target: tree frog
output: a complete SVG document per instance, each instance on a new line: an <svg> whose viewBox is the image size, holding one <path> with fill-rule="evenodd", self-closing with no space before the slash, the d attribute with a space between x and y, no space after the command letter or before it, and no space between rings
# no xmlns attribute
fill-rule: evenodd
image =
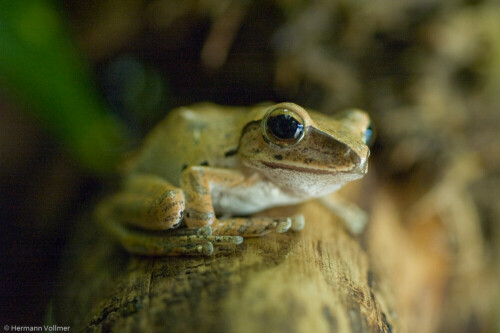
<svg viewBox="0 0 500 333"><path fill-rule="evenodd" d="M367 172L369 152L367 143L371 136L370 119L365 112L353 109L334 116L329 116L303 108L293 103L263 104L251 107L232 107L204 103L173 110L146 138L142 146L124 167L123 187L104 201L97 208L97 219L112 232L129 252L144 255L212 255L215 249L226 249L242 242L244 237L260 236L272 231L281 233L290 230L300 230L304 225L303 215L281 218L250 215L270 207L295 204L313 198L324 196L338 189L346 183L362 177Z"/></svg>

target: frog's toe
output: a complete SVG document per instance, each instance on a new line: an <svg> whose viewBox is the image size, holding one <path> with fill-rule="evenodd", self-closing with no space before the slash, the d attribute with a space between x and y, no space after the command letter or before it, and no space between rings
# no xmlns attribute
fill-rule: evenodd
<svg viewBox="0 0 500 333"><path fill-rule="evenodd" d="M197 228L184 228L186 227L176 229L174 230L169 230L166 232L170 235L177 236L187 236L191 235L202 236L211 236L212 234L212 229L210 225L205 225L205 226Z"/></svg>
<svg viewBox="0 0 500 333"><path fill-rule="evenodd" d="M243 242L243 237L239 236L217 235L212 235L212 229L209 225L199 228L191 228L179 229L171 232L169 237L171 243L179 244L187 248L194 247L193 251L184 252L181 254L190 254L211 255L214 253L227 253L234 252L236 248L235 247ZM210 244L211 250L207 247L206 243ZM203 246L203 249L198 247Z"/></svg>
<svg viewBox="0 0 500 333"><path fill-rule="evenodd" d="M195 245L194 248L194 252L189 250L193 247L187 246L185 246L186 251L182 253L188 255L192 254L199 255L211 256L212 255L214 251L214 247L212 243L211 242L207 242L207 243Z"/></svg>
<svg viewBox="0 0 500 333"><path fill-rule="evenodd" d="M214 251L214 247L212 243L201 236L159 237L149 236L145 237L141 235L134 235L121 240L123 247L129 252L133 254L149 256L167 256L190 255L203 255L208 256L212 255Z"/></svg>
<svg viewBox="0 0 500 333"><path fill-rule="evenodd" d="M242 243L243 241L243 237L239 236L206 236L206 239L210 241L215 245L238 245Z"/></svg>
<svg viewBox="0 0 500 333"><path fill-rule="evenodd" d="M284 233L288 231L291 228L292 224L292 219L290 218L286 218L285 220L279 221L276 227L276 232L280 233Z"/></svg>
<svg viewBox="0 0 500 333"><path fill-rule="evenodd" d="M291 217L292 222L291 229L291 230L298 231L303 229L305 225L305 219L303 215L302 214L298 214Z"/></svg>

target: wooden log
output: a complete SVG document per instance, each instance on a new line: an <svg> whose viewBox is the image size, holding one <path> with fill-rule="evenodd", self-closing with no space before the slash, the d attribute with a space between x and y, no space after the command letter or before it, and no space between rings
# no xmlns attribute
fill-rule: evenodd
<svg viewBox="0 0 500 333"><path fill-rule="evenodd" d="M182 257L152 258L128 256L92 223L82 223L63 263L60 291L55 303L56 324L70 325L75 331L120 332L374 332L391 332L397 325L397 318L390 318L386 307L390 302L372 288L374 277L370 269L369 259L359 239L348 232L343 222L317 200L294 207L269 210L266 215L304 214L307 222L303 231L283 234L270 234L263 238L247 239L234 254L211 257Z"/></svg>

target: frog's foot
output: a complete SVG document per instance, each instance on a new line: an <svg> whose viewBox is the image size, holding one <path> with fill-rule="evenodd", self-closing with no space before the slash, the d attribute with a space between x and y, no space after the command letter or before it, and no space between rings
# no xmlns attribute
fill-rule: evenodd
<svg viewBox="0 0 500 333"><path fill-rule="evenodd" d="M260 216L244 218L225 218L217 219L212 225L213 232L217 235L225 235L249 237L257 237L262 236L270 232L284 233L290 230L300 230L304 227L305 223L303 215L297 215L290 217L262 217Z"/></svg>
<svg viewBox="0 0 500 333"><path fill-rule="evenodd" d="M346 200L339 196L329 195L331 196L323 197L320 200L321 203L333 213L339 217L344 221L345 225L349 231L353 234L357 235L362 233L364 229L368 222L369 218L368 214L363 210L353 203Z"/></svg>
<svg viewBox="0 0 500 333"><path fill-rule="evenodd" d="M156 232L152 232L131 228L127 226L119 224L107 224L111 229L110 231L115 235L127 251L134 254L152 256L202 255L209 256L217 252L234 252L236 245L243 243L243 238L239 236L213 236L211 226L190 229L186 228Z"/></svg>
<svg viewBox="0 0 500 333"><path fill-rule="evenodd" d="M303 215L301 214L291 216L292 222L291 230L295 231L299 231L303 229L305 225L305 219Z"/></svg>

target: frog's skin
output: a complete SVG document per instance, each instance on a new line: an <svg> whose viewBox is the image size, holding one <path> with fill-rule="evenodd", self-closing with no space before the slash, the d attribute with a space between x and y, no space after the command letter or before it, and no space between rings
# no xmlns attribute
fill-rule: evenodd
<svg viewBox="0 0 500 333"><path fill-rule="evenodd" d="M260 236L270 231L284 232L290 229L298 230L304 226L303 216L277 218L265 217L241 217L275 206L293 204L331 193L350 181L360 178L367 172L369 149L366 144L370 131L370 120L366 113L358 110L349 110L332 117L304 109L293 103L248 107L228 107L205 103L173 110L147 137L143 145L125 167L123 188L103 202L98 209L98 218L122 243L130 252L147 255L212 254L214 249L224 250L242 242L244 237Z"/></svg>

